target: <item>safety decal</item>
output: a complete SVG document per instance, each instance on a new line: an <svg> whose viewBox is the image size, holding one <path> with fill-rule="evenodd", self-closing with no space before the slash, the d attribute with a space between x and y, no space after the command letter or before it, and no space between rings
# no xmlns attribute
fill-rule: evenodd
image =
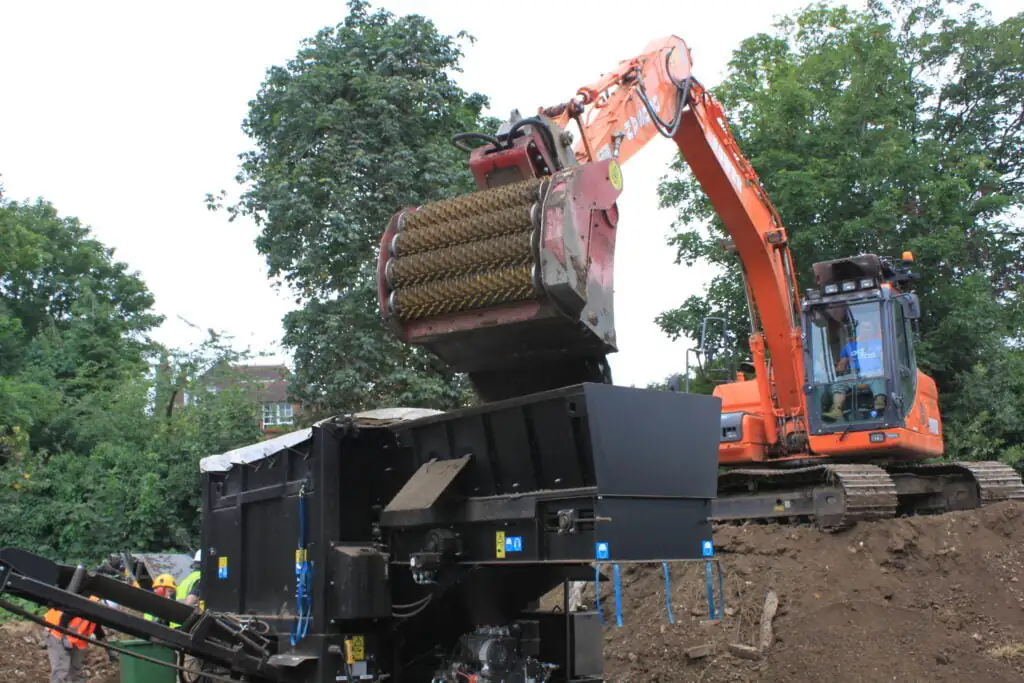
<svg viewBox="0 0 1024 683"><path fill-rule="evenodd" d="M364 636L358 635L346 640L345 643L346 647L347 663L351 665L357 662L365 660L365 641Z"/></svg>
<svg viewBox="0 0 1024 683"><path fill-rule="evenodd" d="M613 188L618 191L622 189L623 185L623 180L621 168L616 161L611 161L608 167L609 180Z"/></svg>

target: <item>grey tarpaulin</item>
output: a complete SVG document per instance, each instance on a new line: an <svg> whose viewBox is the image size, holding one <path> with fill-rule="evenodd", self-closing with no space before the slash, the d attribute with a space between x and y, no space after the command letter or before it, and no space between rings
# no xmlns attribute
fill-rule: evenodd
<svg viewBox="0 0 1024 683"><path fill-rule="evenodd" d="M233 465L255 463L284 449L301 443L312 436L312 428L306 428L219 454L207 456L200 461L200 471L205 472L221 472L230 470ZM385 408L357 413L350 416L356 423L375 424L406 421L439 414L443 411L418 408ZM317 425L337 418L332 417L321 421Z"/></svg>

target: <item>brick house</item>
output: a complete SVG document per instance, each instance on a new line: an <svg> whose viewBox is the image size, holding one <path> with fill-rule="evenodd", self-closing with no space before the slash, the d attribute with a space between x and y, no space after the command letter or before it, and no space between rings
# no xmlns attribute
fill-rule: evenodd
<svg viewBox="0 0 1024 683"><path fill-rule="evenodd" d="M261 417L261 427L267 438L293 430L302 405L290 399L288 392L288 379L292 372L284 365L233 365L227 368L214 368L207 372L200 381L207 391L218 392L231 386L244 388L251 391L254 400L262 406ZM182 392L174 399L177 405L188 405L195 399L187 392Z"/></svg>

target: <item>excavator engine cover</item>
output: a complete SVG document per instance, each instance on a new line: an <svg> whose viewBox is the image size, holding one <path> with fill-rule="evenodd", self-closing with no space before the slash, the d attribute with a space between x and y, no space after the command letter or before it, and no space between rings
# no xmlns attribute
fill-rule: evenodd
<svg viewBox="0 0 1024 683"><path fill-rule="evenodd" d="M471 165L481 189L474 193L400 211L393 216L382 239L378 263L378 290L381 313L404 342L425 347L457 372L467 372L483 400L498 400L577 383L610 381L605 355L616 350L612 300L613 257L618 197L622 188L621 170L614 160L560 167L539 155L529 138L505 149L474 150ZM549 173L523 179L523 174L535 170Z"/></svg>

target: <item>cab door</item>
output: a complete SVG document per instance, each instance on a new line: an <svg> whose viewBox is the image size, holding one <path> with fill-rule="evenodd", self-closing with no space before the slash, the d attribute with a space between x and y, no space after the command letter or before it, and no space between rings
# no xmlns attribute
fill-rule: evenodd
<svg viewBox="0 0 1024 683"><path fill-rule="evenodd" d="M908 318L903 299L895 299L891 303L894 314L894 357L897 373L894 384L899 396L897 416L903 423L913 406L917 390L917 374L916 358L910 319Z"/></svg>

